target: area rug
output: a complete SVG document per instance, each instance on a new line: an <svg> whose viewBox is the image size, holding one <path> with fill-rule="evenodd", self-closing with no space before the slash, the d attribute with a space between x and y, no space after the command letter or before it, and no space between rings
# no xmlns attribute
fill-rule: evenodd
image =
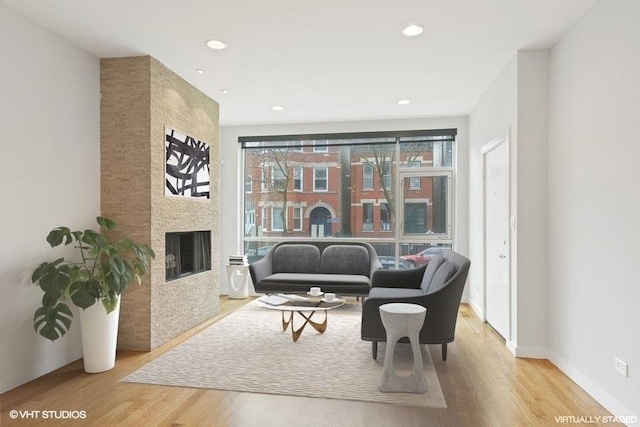
<svg viewBox="0 0 640 427"><path fill-rule="evenodd" d="M380 342L377 361L372 359L371 343L360 340L361 309L359 304L350 304L328 311L328 326L325 334L320 334L308 324L297 342L293 342L290 329L282 331L280 312L259 307L253 302L228 316L121 380L129 382L271 394L275 394L389 403L399 405L438 408L446 408L446 403L427 346L421 346L423 362L428 389L425 394L397 393L383 393L378 390L384 359L385 344ZM409 344L397 344L394 362L398 374L409 374L412 364L411 348ZM302 322L298 315L293 321L297 329ZM323 320L323 313L316 313L313 320Z"/></svg>

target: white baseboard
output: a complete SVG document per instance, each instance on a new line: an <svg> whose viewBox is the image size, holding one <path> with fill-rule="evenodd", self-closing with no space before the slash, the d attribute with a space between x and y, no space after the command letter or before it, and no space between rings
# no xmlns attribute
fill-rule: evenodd
<svg viewBox="0 0 640 427"><path fill-rule="evenodd" d="M83 357L82 347L79 347L59 357L44 360L40 363L23 370L9 377L0 379L0 394L4 393L17 387L40 377L77 360Z"/></svg>
<svg viewBox="0 0 640 427"><path fill-rule="evenodd" d="M548 354L548 360L569 377L573 381L586 391L590 395L616 417L633 417L637 420L639 417L611 396L603 389L595 383L586 375L558 355L549 349Z"/></svg>
<svg viewBox="0 0 640 427"><path fill-rule="evenodd" d="M515 357L520 358L548 359L549 354L549 350L547 348L531 347L524 347L515 345L512 341L507 341L506 345L509 350Z"/></svg>

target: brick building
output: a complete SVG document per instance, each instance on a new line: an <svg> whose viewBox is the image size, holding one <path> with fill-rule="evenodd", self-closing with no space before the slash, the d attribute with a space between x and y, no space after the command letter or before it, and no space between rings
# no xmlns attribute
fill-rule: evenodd
<svg viewBox="0 0 640 427"><path fill-rule="evenodd" d="M395 213L395 187L396 145L368 145L349 146L316 144L297 148L290 147L255 149L248 151L245 160L245 234L249 236L282 237L331 236L385 238L394 236L396 224ZM437 183L426 177L409 177L402 181L406 224L405 231L427 233L434 228L434 190L437 195ZM402 165L411 168L433 166L433 152L422 150L401 150L400 159Z"/></svg>

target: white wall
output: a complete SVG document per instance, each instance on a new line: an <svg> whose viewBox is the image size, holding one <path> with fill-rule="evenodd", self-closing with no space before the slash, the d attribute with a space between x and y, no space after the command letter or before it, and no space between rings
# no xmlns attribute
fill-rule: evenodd
<svg viewBox="0 0 640 427"><path fill-rule="evenodd" d="M99 64L98 60L0 4L0 51L3 57L0 72L0 131L2 135L2 164L0 178L3 187L0 232L2 239L0 245L0 348L0 393L8 390L82 357L78 320L74 321L71 332L64 338L52 343L36 334L33 329L33 314L40 304L42 293L30 280L31 273L38 264L54 257L45 239L49 230L62 224L80 228L92 226L99 211Z"/></svg>
<svg viewBox="0 0 640 427"><path fill-rule="evenodd" d="M548 136L549 50L528 50L518 52L518 109L517 146L516 184L516 198L517 208L514 214L517 220L515 234L517 247L515 276L517 285L516 318L517 327L514 342L517 356L546 358L548 354L547 317L548 286L547 282L548 262L548 224L547 220L548 204L547 166L548 158Z"/></svg>
<svg viewBox="0 0 640 427"><path fill-rule="evenodd" d="M225 127L221 127L220 146L220 158L224 163L221 167L221 252L221 271L225 271L224 267L229 255L240 253L242 249L239 236L243 235L238 221L243 217L240 205L242 190L238 184L243 182L239 174L240 166L238 136L279 135L322 133L383 131L458 128L457 147L456 205L456 224L455 249L464 254L468 253L468 145L468 122L466 117L455 117L453 118L442 118L399 120L385 120L354 122L319 123L299 124ZM226 275L222 275L221 282L221 294L228 294L228 285ZM236 206L231 210L229 206Z"/></svg>
<svg viewBox="0 0 640 427"><path fill-rule="evenodd" d="M484 318L483 257L483 217L482 206L483 202L482 191L483 181L481 163L481 147L487 143L508 133L510 138L511 176L515 176L514 161L517 151L517 56L514 56L487 89L469 117L469 206L475 207L469 211L469 253L472 264L470 268L468 283L469 295L469 303L481 318ZM515 188L512 183L511 187L512 191L511 198L515 198ZM512 200L510 211L515 211L515 200ZM515 263L512 257L511 264L514 270ZM512 241L512 250L516 242Z"/></svg>
<svg viewBox="0 0 640 427"><path fill-rule="evenodd" d="M510 165L510 216L516 220L516 228L511 230L510 243L511 293L511 331L506 340L509 347L517 356L547 358L547 352L547 128L548 106L548 51L524 50L517 53L497 77L480 99L469 118L470 133L470 205L477 208L470 211L470 256L475 262L470 273L470 303L479 316L484 317L483 252L483 213L481 150L486 143L505 135L509 135Z"/></svg>
<svg viewBox="0 0 640 427"><path fill-rule="evenodd" d="M550 75L549 165L549 344L553 361L616 415L640 415L640 332L638 267L640 259L640 67L640 3L636 0L599 0L551 50ZM614 370L614 356L629 364L629 379Z"/></svg>

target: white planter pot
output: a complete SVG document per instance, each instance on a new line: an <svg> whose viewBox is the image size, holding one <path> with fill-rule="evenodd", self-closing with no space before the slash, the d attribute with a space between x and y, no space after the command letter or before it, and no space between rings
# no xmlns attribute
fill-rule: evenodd
<svg viewBox="0 0 640 427"><path fill-rule="evenodd" d="M115 310L108 314L107 313L101 301L84 310L80 310L81 327L83 351L84 363L84 370L88 373L97 373L106 371L111 369L115 366L116 350L120 305L120 298L119 296Z"/></svg>

